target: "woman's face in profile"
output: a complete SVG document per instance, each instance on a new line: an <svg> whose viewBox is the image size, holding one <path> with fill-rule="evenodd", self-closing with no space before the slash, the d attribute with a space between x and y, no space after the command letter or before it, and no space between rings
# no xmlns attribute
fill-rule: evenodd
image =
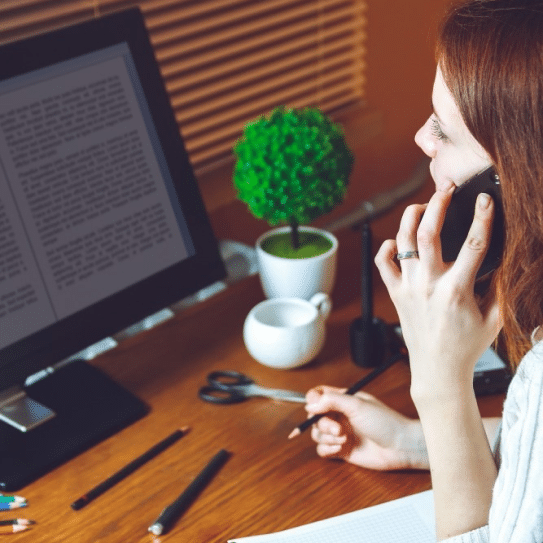
<svg viewBox="0 0 543 543"><path fill-rule="evenodd" d="M433 112L424 125L420 128L415 137L416 144L431 158L430 171L436 185L439 186L444 182L449 180L458 186L490 166L491 161L486 152L469 132L462 118L454 100L443 80L439 66L436 72L432 96Z"/></svg>

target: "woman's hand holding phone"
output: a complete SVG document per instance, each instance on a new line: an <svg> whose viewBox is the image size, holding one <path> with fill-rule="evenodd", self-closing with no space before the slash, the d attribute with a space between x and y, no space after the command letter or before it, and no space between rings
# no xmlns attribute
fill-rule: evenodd
<svg viewBox="0 0 543 543"><path fill-rule="evenodd" d="M414 205L407 208L402 218L396 240L386 240L376 256L375 261L398 313L403 335L409 352L412 377L411 391L414 401L427 402L473 391L473 369L478 359L496 337L500 327L498 306L495 300L481 307L474 291L475 281L490 242L495 204L490 197L478 196L474 219L456 261L447 263L442 259L441 231L455 187L451 182L450 186L438 188L427 205ZM397 252L418 250L418 258L401 259L399 268L395 256Z"/></svg>

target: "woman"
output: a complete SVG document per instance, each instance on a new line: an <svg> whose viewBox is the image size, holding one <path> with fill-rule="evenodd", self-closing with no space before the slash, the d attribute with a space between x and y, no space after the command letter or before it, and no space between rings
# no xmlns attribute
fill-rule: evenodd
<svg viewBox="0 0 543 543"><path fill-rule="evenodd" d="M453 8L443 23L437 49L438 66L432 96L434 111L414 140L432 160L430 169L437 189L427 205L412 205L404 212L396 239L385 241L374 259L397 310L410 357L412 397L421 420L409 420L365 393L347 397L332 387L319 387L308 392L306 409L310 415L335 412L333 417L323 417L311 432L322 457L338 457L361 466L379 469L430 468L435 499L437 539L453 542L543 542L543 340L538 328L543 322L543 0L470 0ZM474 295L475 277L489 243L494 203L485 194L479 197L471 231L455 263L442 263L439 231L454 188L492 164L501 181L506 227L506 249L500 269L494 274L493 295L483 301ZM481 420L472 387L473 369L479 357L502 329L512 367L517 368L506 398L501 425L498 419ZM416 258L396 258L400 253L418 251Z"/></svg>

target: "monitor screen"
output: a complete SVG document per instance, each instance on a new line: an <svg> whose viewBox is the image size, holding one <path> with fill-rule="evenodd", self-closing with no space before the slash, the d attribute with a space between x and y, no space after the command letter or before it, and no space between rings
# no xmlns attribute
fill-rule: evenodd
<svg viewBox="0 0 543 543"><path fill-rule="evenodd" d="M139 10L133 9L0 47L0 389L25 382L26 377L163 308L223 277L225 272L196 183Z"/></svg>
<svg viewBox="0 0 543 543"><path fill-rule="evenodd" d="M224 277L225 270L140 12L135 8L0 47L0 489L16 490L55 466L144 415L150 407L95 366L78 359L59 364L89 346L116 333ZM45 378L27 380L38 371Z"/></svg>

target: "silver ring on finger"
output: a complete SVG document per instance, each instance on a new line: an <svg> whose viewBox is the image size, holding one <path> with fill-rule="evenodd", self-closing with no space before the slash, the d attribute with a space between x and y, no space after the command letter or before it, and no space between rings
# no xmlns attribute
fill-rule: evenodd
<svg viewBox="0 0 543 543"><path fill-rule="evenodd" d="M410 250L412 251L407 251L398 253L395 255L398 260L408 259L415 258L419 258L419 252L416 250Z"/></svg>

